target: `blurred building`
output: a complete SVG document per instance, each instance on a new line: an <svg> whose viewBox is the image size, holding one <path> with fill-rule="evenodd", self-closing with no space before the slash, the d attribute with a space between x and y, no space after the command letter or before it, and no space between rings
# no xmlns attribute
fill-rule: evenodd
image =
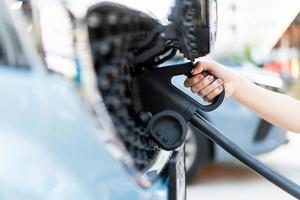
<svg viewBox="0 0 300 200"><path fill-rule="evenodd" d="M218 1L219 21L219 25L217 41L214 54L220 57L224 57L243 52L246 47L251 47L254 59L259 60L263 60L268 54L285 31L300 11L300 0L263 0L265 1L257 0L223 0Z"/></svg>
<svg viewBox="0 0 300 200"><path fill-rule="evenodd" d="M288 74L293 78L298 78L300 75L300 12L297 16L281 36L276 43L270 54L269 62L265 64L265 68L272 71Z"/></svg>

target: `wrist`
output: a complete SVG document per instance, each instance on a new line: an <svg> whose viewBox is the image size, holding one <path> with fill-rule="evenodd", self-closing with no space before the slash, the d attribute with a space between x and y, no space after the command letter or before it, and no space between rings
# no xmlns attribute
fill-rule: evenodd
<svg viewBox="0 0 300 200"><path fill-rule="evenodd" d="M232 97L238 100L241 100L245 94L249 93L247 92L247 88L249 88L250 82L244 78L240 76L239 75L236 81L234 92L232 95Z"/></svg>

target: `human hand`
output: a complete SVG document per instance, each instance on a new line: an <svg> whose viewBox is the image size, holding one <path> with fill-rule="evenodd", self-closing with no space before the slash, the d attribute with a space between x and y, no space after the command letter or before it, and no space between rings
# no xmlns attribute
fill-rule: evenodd
<svg viewBox="0 0 300 200"><path fill-rule="evenodd" d="M240 77L237 73L216 62L212 61L201 61L196 63L194 68L191 73L193 76L190 78L186 79L184 83L185 87L190 87L192 92L198 94L208 101L211 101L222 92L225 87L225 96L230 97L235 96L238 90L239 86ZM210 75L204 77L200 72L207 71L211 74L218 78L216 79Z"/></svg>

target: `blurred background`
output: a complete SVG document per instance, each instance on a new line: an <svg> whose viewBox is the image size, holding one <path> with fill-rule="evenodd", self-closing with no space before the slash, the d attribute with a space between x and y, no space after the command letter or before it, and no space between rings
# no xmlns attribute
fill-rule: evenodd
<svg viewBox="0 0 300 200"><path fill-rule="evenodd" d="M276 73L282 78L285 86L285 92L297 98L300 98L300 83L299 79L300 61L300 1L296 0L218 0L218 7L219 21L217 42L212 57L229 65L247 65L250 63L257 68ZM191 199L204 199L208 200L227 199L237 200L240 199L253 199L255 193L255 199L263 200L264 199L295 199L283 193L271 184L261 178L244 166L236 161L229 163L211 163L207 165L199 171L188 188L188 197ZM300 149L300 140L299 136L292 133L287 133L287 138L289 142L281 146L275 150L258 156L259 159L265 162L270 166L299 183L300 181L300 160L298 160Z"/></svg>
<svg viewBox="0 0 300 200"><path fill-rule="evenodd" d="M224 57L235 60L246 60L258 65L268 70L286 75L290 78L297 79L299 75L299 46L300 42L299 31L299 6L300 2L296 0L290 0L286 1L280 0L272 1L268 0L266 1L246 0L238 1L224 0L219 2L219 32L215 50L216 57ZM228 44L231 44L228 49Z"/></svg>

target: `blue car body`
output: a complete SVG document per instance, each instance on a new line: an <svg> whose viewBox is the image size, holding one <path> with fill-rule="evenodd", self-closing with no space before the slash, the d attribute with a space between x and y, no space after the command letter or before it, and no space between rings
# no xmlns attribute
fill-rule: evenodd
<svg viewBox="0 0 300 200"><path fill-rule="evenodd" d="M93 117L87 108L81 94L78 83L68 80L61 76L47 71L45 66L41 63L34 52L23 43L26 38L20 30L15 29L15 22L6 6L5 1L0 0L0 23L7 25L11 34L15 36L14 41L20 44L26 62L26 67L15 66L8 63L0 65L0 112L0 199L56 199L111 199L115 200L124 199L167 199L169 192L167 176L161 175L147 187L141 186L134 178L129 169L111 155L102 139L105 129L97 126Z"/></svg>
<svg viewBox="0 0 300 200"><path fill-rule="evenodd" d="M42 74L38 75L33 72L8 69L3 65L0 71L1 76L0 83L0 93L1 97L0 106L1 113L0 118L0 158L1 162L0 169L0 199L129 199L166 199L168 190L166 182L162 179L158 180L148 189L141 188L133 179L119 162L111 156L100 139L101 130L96 131L89 114L84 107L76 87L56 75Z"/></svg>

